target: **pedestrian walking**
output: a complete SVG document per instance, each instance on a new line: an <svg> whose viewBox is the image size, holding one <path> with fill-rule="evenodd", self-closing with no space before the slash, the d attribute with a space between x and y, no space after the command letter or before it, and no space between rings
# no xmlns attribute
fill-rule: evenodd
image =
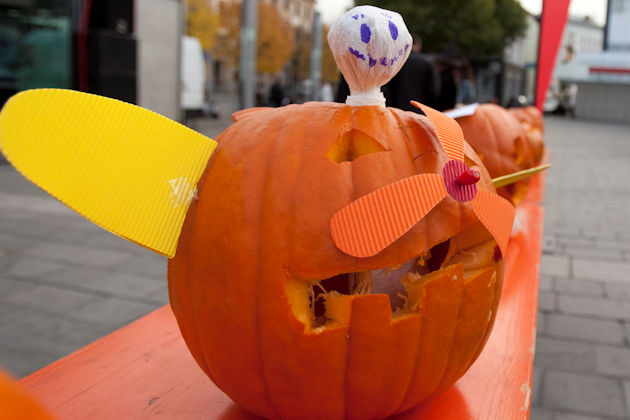
<svg viewBox="0 0 630 420"><path fill-rule="evenodd" d="M437 99L440 91L440 82L438 73L434 62L426 55L422 53L422 40L418 35L412 34L413 43L412 50L408 59L396 76L387 84L383 88L383 92L386 98L386 102L388 106L395 107L404 110L420 112L418 108L414 107L409 102L413 100L435 108Z"/></svg>

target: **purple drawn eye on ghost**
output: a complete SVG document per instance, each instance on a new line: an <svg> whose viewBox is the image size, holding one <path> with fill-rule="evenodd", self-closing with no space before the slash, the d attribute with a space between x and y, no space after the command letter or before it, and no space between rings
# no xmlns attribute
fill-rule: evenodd
<svg viewBox="0 0 630 420"><path fill-rule="evenodd" d="M398 36L398 29L396 25L390 20L389 23L389 28L390 34L393 40L397 40Z"/></svg>
<svg viewBox="0 0 630 420"><path fill-rule="evenodd" d="M365 24L362 24L360 28L361 36L362 41L367 44L370 41L371 37L371 31L368 25L364 23Z"/></svg>

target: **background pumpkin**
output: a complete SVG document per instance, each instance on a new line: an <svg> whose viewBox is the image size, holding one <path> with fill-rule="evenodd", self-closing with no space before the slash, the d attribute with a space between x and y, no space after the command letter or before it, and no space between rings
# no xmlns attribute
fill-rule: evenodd
<svg viewBox="0 0 630 420"><path fill-rule="evenodd" d="M543 115L539 109L534 106L529 105L523 108L526 113L531 117L533 125L537 127L542 131L540 132L544 132L544 120Z"/></svg>
<svg viewBox="0 0 630 420"><path fill-rule="evenodd" d="M528 140L527 135L518 120L509 112L500 106L492 104L481 104L473 115L462 117L457 120L462 129L465 138L476 151L492 178L512 173L535 166L534 154ZM498 189L498 193L502 196L516 204L522 199L526 192L529 178Z"/></svg>
<svg viewBox="0 0 630 420"><path fill-rule="evenodd" d="M518 119L526 133L531 147L534 159L534 164L539 164L542 160L544 153L545 146L544 145L543 135L544 125L542 115L538 109L532 106L522 107L510 108L507 110Z"/></svg>
<svg viewBox="0 0 630 420"><path fill-rule="evenodd" d="M332 242L328 226L334 213L362 195L416 173L439 173L448 159L427 119L410 112L373 106L353 107L344 104L312 103L235 115L237 121L218 138L219 145L199 184L199 200L191 204L174 259L169 262L170 301L184 337L197 362L222 390L248 411L269 418L382 418L409 408L454 383L463 374L481 351L492 325L502 283L502 260L495 261L496 243L477 220L469 204L446 198L404 236L374 257L355 258L341 252ZM407 275L407 305L392 312L387 295L350 292L351 277L367 290L365 271L392 268L394 284L404 274L398 266L409 262L418 266L417 271L448 266L443 270L421 278ZM493 191L489 174L482 168L480 187ZM469 146L465 150L468 165L481 164ZM372 272L375 282L385 272Z"/></svg>

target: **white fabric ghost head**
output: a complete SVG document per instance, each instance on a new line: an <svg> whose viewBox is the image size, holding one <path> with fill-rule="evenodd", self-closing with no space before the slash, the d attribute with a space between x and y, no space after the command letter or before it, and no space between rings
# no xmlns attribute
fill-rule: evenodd
<svg viewBox="0 0 630 420"><path fill-rule="evenodd" d="M385 101L379 88L389 81L400 69L409 56L411 49L412 39L401 16L397 13L371 6L357 6L338 18L333 24L328 34L328 41L338 66L343 74L350 88L351 94L346 102L350 105L384 105Z"/></svg>

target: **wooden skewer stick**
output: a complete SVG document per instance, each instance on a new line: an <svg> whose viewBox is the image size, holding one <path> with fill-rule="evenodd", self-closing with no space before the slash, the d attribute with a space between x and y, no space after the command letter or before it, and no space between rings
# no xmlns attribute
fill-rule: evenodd
<svg viewBox="0 0 630 420"><path fill-rule="evenodd" d="M516 182L529 177L544 170L549 168L552 165L548 164L524 170L510 174L495 178L492 180L495 188L499 188Z"/></svg>

